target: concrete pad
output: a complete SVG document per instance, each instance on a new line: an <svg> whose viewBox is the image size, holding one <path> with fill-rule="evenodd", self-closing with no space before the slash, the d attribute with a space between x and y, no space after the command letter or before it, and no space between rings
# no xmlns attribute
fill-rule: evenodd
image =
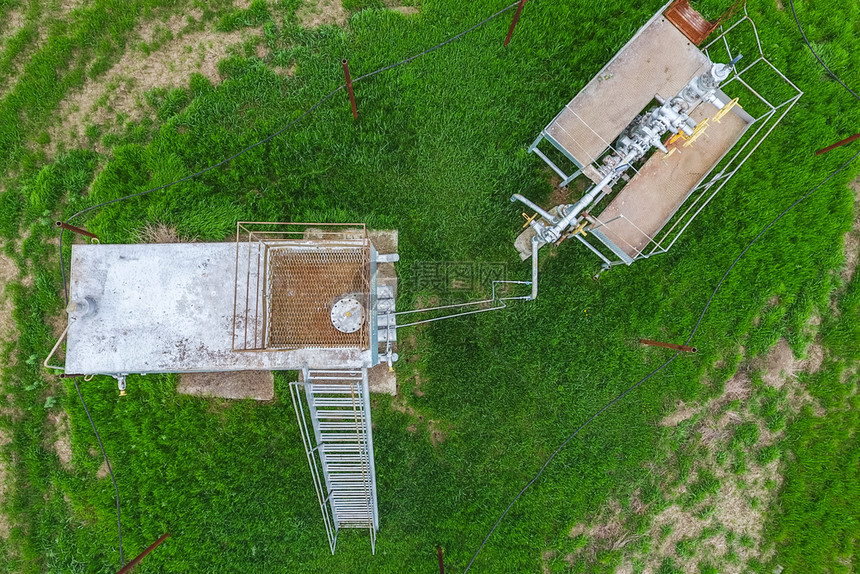
<svg viewBox="0 0 860 574"><path fill-rule="evenodd" d="M382 394L388 394L395 397L397 391L396 371L389 370L387 363L381 363L368 370L368 377L369 389L371 393Z"/></svg>
<svg viewBox="0 0 860 574"><path fill-rule="evenodd" d="M206 397L217 397L231 399L250 399L262 401L272 400L274 396L273 375L272 371L239 371L235 372L189 373L180 373L177 393L188 395Z"/></svg>
<svg viewBox="0 0 860 574"><path fill-rule="evenodd" d="M247 271L256 255L247 256L243 248L238 258L235 243L196 243L192 244L103 245L76 245L72 247L70 293L73 302L91 298L95 310L87 314L71 312L67 343L66 370L73 373L103 374L174 372L209 372L255 370L299 370L304 367L353 369L371 365L371 352L354 347L332 348L304 348L292 350L243 352L233 350L234 330L243 329L241 324L234 325L234 298L237 261L240 275L253 284L255 276Z"/></svg>

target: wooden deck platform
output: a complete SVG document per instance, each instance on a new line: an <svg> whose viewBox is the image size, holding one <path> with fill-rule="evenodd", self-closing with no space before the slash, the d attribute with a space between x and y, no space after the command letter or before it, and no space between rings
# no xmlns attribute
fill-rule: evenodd
<svg viewBox="0 0 860 574"><path fill-rule="evenodd" d="M706 56L682 33L662 15L657 15L643 27L589 83L579 92L544 130L544 136L581 166L586 166L596 161L624 129L658 96L664 99L674 97L693 78L705 72L711 64Z"/></svg>
<svg viewBox="0 0 860 574"><path fill-rule="evenodd" d="M605 209L597 216L600 221L609 222L599 230L632 259L650 250L649 243L670 219L689 196L692 191L744 134L754 119L740 108L735 107L717 123L713 122L704 135L687 148L682 148L667 159L657 150ZM689 114L697 122L715 115L718 109L709 103L702 103Z"/></svg>

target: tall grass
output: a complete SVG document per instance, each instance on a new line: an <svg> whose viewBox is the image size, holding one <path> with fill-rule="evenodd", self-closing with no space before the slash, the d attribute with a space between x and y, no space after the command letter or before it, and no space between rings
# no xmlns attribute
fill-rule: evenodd
<svg viewBox="0 0 860 574"><path fill-rule="evenodd" d="M763 225L845 159L847 149L814 159L810 153L860 123L860 111L801 48L792 19L765 0L750 5L770 59L807 93L795 110L667 255L590 279L598 264L587 251L568 243L548 252L541 265L541 298L500 312L416 328L397 368L402 394L417 416L393 408L389 397L374 397L373 414L382 528L373 558L364 532L343 532L335 556L329 554L286 390L288 375L278 374L273 404L229 403L176 396L174 376L130 377L130 396L118 401L113 380L98 378L83 387L117 473L123 504L125 553L132 556L166 530L172 537L140 566L141 571L432 571L436 543L444 545L450 570L465 565L500 511L572 429L666 357L662 350L636 346L638 337L683 340L725 267ZM544 201L551 191L542 163L524 149L537 133L663 3L530 2L508 50L501 46L509 20L504 17L425 58L355 85L360 117L353 122L345 94L333 99L295 129L190 182L93 212L82 221L105 242L131 242L149 221L173 224L181 235L223 241L238 220L357 221L400 230L400 308L435 293L419 288L420 261L504 262L512 279L529 274L512 249L520 218L507 199L515 191ZM353 13L347 28L301 29L290 5L253 3L250 10L220 19L224 28L263 23L271 53L264 61L249 53L232 57L219 66L226 80L215 88L197 76L185 93L152 94L152 119L102 141L112 148L96 178L93 155L77 151L45 167L25 147L71 85L82 82L83 67L60 77L76 45L90 46L87 33L110 36L117 47L142 13L162 4L101 0L30 60L18 86L0 105L0 166L22 171L0 200L12 209L0 219L7 238L26 228L25 263L36 278L34 286L13 288L19 329L18 362L3 369L22 419L8 423L15 442L12 542L22 550L12 567L25 571L109 571L117 555L111 484L94 478L100 462L88 452L94 442L82 409L67 385L56 407L44 407L57 385L38 365L53 343L46 319L61 312L60 283L50 221L100 202L169 182L210 165L275 131L342 82L341 58L349 58L354 77L418 52L460 31L501 6L495 1L426 0L420 15L409 17L376 7ZM541 550L589 512L634 485L655 449L657 420L679 400L697 400L716 392L737 366L740 343L754 356L785 335L798 350L809 340L802 330L811 309L825 305L842 257L840 239L853 221L847 171L826 185L752 248L721 290L694 341L701 353L677 361L582 433L513 509L476 562L476 572L539 571ZM71 413L75 472L65 471L43 441L47 412L61 408ZM824 11L802 11L812 37L840 46L853 38L850 20L835 20ZM860 84L860 54L834 47L834 63L848 83ZM444 442L431 444L428 419L446 429ZM773 294L779 300L758 328L753 320ZM280 77L268 64L295 65L295 77Z"/></svg>

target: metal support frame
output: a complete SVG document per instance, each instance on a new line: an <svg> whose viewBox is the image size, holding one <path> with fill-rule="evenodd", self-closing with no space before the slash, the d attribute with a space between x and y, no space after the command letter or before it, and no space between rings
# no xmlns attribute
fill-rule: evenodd
<svg viewBox="0 0 860 574"><path fill-rule="evenodd" d="M760 55L740 70L735 69L731 77L721 85L721 90L734 83L741 85L766 106L767 111L755 117L736 144L721 157L713 169L701 179L663 227L652 237L639 230L648 240L648 245L631 258L625 254L621 256L619 248L597 230L603 223L590 227L591 234L602 245L596 245L583 237L576 236L610 266L622 264L630 265L634 261L648 258L653 255L667 252L675 243L698 215L740 169L782 120L804 93L764 56L757 28L744 5L744 16L726 28L720 26L720 34L701 49L712 60L710 53L718 46L724 47L729 56L733 55L727 35L748 21ZM744 75L756 66L766 66L778 75L790 89L794 91L794 95L777 104L771 102L747 82ZM543 132L532 146L533 148L544 136ZM601 247L608 249L612 254L605 253ZM625 218L629 225L635 225L629 219Z"/></svg>

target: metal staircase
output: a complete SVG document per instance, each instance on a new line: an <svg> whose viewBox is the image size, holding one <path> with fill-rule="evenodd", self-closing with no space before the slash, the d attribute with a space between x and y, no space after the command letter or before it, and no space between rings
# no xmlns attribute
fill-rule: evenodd
<svg viewBox="0 0 860 574"><path fill-rule="evenodd" d="M302 382L291 383L290 389L315 488L320 505L331 550L334 554L340 528L367 528L370 533L372 551L375 555L375 541L378 528L378 512L367 370L316 370L304 369Z"/></svg>

